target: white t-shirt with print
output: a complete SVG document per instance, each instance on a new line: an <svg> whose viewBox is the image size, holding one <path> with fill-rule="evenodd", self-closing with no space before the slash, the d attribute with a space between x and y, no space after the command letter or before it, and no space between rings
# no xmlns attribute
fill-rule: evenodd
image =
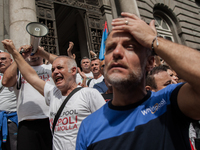
<svg viewBox="0 0 200 150"><path fill-rule="evenodd" d="M41 119L49 117L49 106L46 105L44 97L33 87L22 77L21 80L21 86L20 90L17 90L17 86L16 84L14 90L17 96L17 106L18 122L29 119ZM47 65L43 64L44 65L36 66L32 66L32 67L37 73L40 78L45 81L53 85L54 85L54 83L51 77L51 64Z"/></svg>
<svg viewBox="0 0 200 150"><path fill-rule="evenodd" d="M63 150L65 149L70 150L74 150L75 148L76 139L78 131L79 128L82 121L82 120L105 104L105 102L103 98L99 92L95 89L89 88L82 88L71 97L64 108L61 114L55 127L53 138L53 149L56 150ZM54 118L56 114L64 100L65 100L66 96L62 96L61 92L58 88L47 83L46 82L44 89L44 94L47 105L50 105L50 124L52 129L52 127Z"/></svg>
<svg viewBox="0 0 200 150"><path fill-rule="evenodd" d="M76 82L77 84L82 83L83 79L79 73L77 73L76 76ZM85 74L87 78L86 79L86 84L88 80L93 78L93 73L91 72L89 73L85 73Z"/></svg>
<svg viewBox="0 0 200 150"><path fill-rule="evenodd" d="M97 79L92 79L89 85L89 87L93 88L94 85L103 81L104 77L103 75Z"/></svg>

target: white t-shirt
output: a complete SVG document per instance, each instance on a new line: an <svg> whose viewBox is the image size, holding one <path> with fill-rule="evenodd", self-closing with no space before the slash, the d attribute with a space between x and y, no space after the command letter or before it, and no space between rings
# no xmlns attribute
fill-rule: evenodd
<svg viewBox="0 0 200 150"><path fill-rule="evenodd" d="M76 76L76 82L77 84L82 83L83 79L79 73L77 73ZM93 78L93 73L91 72L89 73L85 73L86 77L87 77L86 82L86 84L88 80Z"/></svg>
<svg viewBox="0 0 200 150"><path fill-rule="evenodd" d="M17 109L17 105L16 96L13 90L9 90L12 88L5 87L2 85L2 81L3 75L4 74L0 73L0 110L3 111L10 111L15 112Z"/></svg>
<svg viewBox="0 0 200 150"><path fill-rule="evenodd" d="M93 88L94 85L103 81L104 77L103 75L97 79L92 79L89 85L89 87Z"/></svg>
<svg viewBox="0 0 200 150"><path fill-rule="evenodd" d="M17 96L17 106L18 122L28 119L41 119L49 117L49 106L46 105L44 97L34 88L22 77L21 80L21 86L20 90L17 90L16 84L14 89ZM32 66L32 67L37 73L41 79L48 82L49 83L54 85L54 83L51 77L51 64L47 65L43 64L44 65L36 66Z"/></svg>
<svg viewBox="0 0 200 150"><path fill-rule="evenodd" d="M82 89L75 93L69 100L63 110L61 114L55 127L55 129L53 137L53 149L56 150L63 150L65 149L70 150L74 150L75 148L76 139L78 131L79 128L82 121L82 120L105 104L105 102L103 98L99 92L95 89L89 88L82 88ZM64 100L65 100L66 96L62 96L61 92L58 88L47 83L46 82L44 89L44 94L47 105L50 105L50 122L51 128L52 130L53 121L55 116L57 112Z"/></svg>

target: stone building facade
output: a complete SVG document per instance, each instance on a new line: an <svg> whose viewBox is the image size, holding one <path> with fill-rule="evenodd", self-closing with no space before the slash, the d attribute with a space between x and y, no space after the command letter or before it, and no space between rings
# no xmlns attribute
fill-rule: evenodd
<svg viewBox="0 0 200 150"><path fill-rule="evenodd" d="M104 22L108 21L108 29L111 30L111 26L110 24L113 18L120 16L120 12L125 11L134 13L141 17L145 22L149 23L152 19L156 19L156 27L159 34L165 38L184 45L200 50L200 4L198 0L28 0L30 1L20 0L17 1L13 0L0 0L0 40L7 38L11 38L17 47L24 44L29 44L30 35L26 31L26 25L30 22L40 22L46 25L49 29L49 34L41 39L41 45L45 47L45 50L52 53L66 55L66 51L69 41L73 41L75 44L73 51L77 57L77 63L84 56L89 56L89 51L92 50L98 53L100 48L101 39ZM1 43L0 45L0 49L4 49Z"/></svg>

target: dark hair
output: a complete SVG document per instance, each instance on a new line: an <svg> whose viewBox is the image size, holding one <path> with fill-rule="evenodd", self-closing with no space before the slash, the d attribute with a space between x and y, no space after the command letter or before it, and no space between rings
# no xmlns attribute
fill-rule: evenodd
<svg viewBox="0 0 200 150"><path fill-rule="evenodd" d="M168 70L168 69L172 70L171 69L169 66L165 65L162 66Z"/></svg>
<svg viewBox="0 0 200 150"><path fill-rule="evenodd" d="M146 82L146 86L150 86L154 89L157 89L157 84L155 83L155 79L154 75L159 73L160 72L167 71L166 67L161 65L161 66L154 67L148 74L147 77Z"/></svg>
<svg viewBox="0 0 200 150"><path fill-rule="evenodd" d="M96 57L93 57L92 59L91 57L91 61L98 60L100 61L100 59Z"/></svg>

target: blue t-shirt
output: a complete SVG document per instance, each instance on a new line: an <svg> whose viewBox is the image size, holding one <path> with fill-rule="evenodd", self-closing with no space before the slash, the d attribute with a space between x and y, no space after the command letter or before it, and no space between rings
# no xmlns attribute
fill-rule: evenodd
<svg viewBox="0 0 200 150"><path fill-rule="evenodd" d="M108 89L108 87L106 85L104 79L103 81L94 85L93 88L97 89L101 94L105 93Z"/></svg>
<svg viewBox="0 0 200 150"><path fill-rule="evenodd" d="M166 150L186 150L190 149L188 130L191 119L185 116L180 110L177 103L177 94L182 84L172 84L161 90L157 92L148 92L146 96L140 101L131 105L125 106L113 106L111 101L107 103L102 107L98 110L89 116L83 121L79 130L77 139L76 144L76 150L84 150L88 149L103 150Z"/></svg>

